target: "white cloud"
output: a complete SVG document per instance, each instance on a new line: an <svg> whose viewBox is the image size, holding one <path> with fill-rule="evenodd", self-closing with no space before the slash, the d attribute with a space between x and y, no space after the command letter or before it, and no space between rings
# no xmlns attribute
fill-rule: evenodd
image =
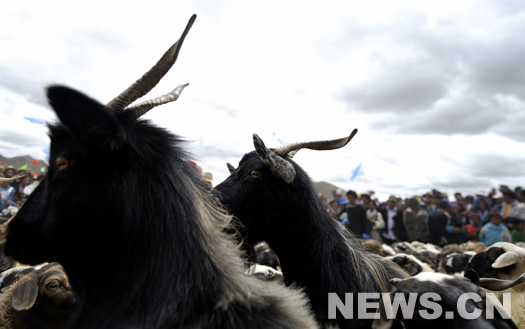
<svg viewBox="0 0 525 329"><path fill-rule="evenodd" d="M46 106L43 88L52 83L66 84L106 103L143 74L179 36L191 14L196 13L198 17L184 44L177 63L150 95L157 96L183 83L191 83L177 102L154 110L145 117L188 139L190 148L203 168L214 173L216 185L227 176L226 161L236 165L244 153L253 150L252 133L258 133L271 148L279 145L274 133L286 142L338 138L350 133L354 127L360 130L354 141L344 149L328 152L300 151L295 160L316 180L324 180L361 191L372 189L383 194L413 195L435 188L452 193L458 190L468 193L502 184L525 186L525 176L519 163L525 163L525 135L521 132L525 122L522 54L524 49L518 33L525 25L525 7L518 1L491 1L485 0L432 2L410 1L268 1L261 3L231 0L213 4L207 1L149 2L95 1L80 3L53 0L13 2L3 5L0 16L0 108L0 154L7 156L27 154L43 158L48 141L45 127L22 119L27 116L53 121L54 115ZM360 162L366 175L350 183L350 173Z"/></svg>

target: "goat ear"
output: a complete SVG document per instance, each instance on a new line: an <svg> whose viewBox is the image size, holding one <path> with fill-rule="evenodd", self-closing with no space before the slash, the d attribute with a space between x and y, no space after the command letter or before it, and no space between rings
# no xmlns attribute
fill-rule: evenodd
<svg viewBox="0 0 525 329"><path fill-rule="evenodd" d="M83 145L102 146L106 145L112 149L118 148L124 139L125 136L119 123L114 113L113 113L102 104L77 91L67 87L59 86L52 86L47 89L47 94L50 104L56 113L61 122L78 138Z"/></svg>
<svg viewBox="0 0 525 329"><path fill-rule="evenodd" d="M234 166L229 163L227 163L227 167L228 169L230 174L234 174L233 173L236 169Z"/></svg>
<svg viewBox="0 0 525 329"><path fill-rule="evenodd" d="M258 135L254 134L253 136L254 146L256 151L259 156L271 169L273 173L282 179L288 184L292 184L296 176L296 172L292 164L288 161L279 156L275 151L268 149Z"/></svg>
<svg viewBox="0 0 525 329"><path fill-rule="evenodd" d="M512 251L507 251L498 257L492 265L492 268L501 268L513 265L518 261L519 257L519 256L516 252Z"/></svg>
<svg viewBox="0 0 525 329"><path fill-rule="evenodd" d="M29 278L20 283L17 288L13 296L12 301L12 305L14 309L18 311L27 310L31 308L34 304L38 296L38 285L35 279Z"/></svg>

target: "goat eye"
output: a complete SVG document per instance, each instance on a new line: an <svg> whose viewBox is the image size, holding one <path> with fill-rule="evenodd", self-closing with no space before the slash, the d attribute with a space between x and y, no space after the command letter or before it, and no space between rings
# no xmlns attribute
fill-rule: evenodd
<svg viewBox="0 0 525 329"><path fill-rule="evenodd" d="M53 280L49 282L46 287L50 290L54 290L58 289L61 285L60 281L56 280Z"/></svg>
<svg viewBox="0 0 525 329"><path fill-rule="evenodd" d="M258 178L262 176L260 175L262 175L260 171L256 170L252 170L250 173L250 176L253 178Z"/></svg>
<svg viewBox="0 0 525 329"><path fill-rule="evenodd" d="M68 159L63 157L58 157L55 162L55 167L60 171L65 169L68 168L70 163Z"/></svg>

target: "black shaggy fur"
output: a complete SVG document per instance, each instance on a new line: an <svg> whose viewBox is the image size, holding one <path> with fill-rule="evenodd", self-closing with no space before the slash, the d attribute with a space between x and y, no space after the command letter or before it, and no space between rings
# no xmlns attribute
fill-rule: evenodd
<svg viewBox="0 0 525 329"><path fill-rule="evenodd" d="M240 230L246 244L254 244L259 241L266 241L280 258L286 284L296 283L305 288L310 298L312 308L318 320L323 326L338 325L342 328L369 328L372 322L355 319L347 320L337 311L337 320L328 320L328 293L337 293L341 301L345 301L345 293L353 293L357 299L357 292L387 292L391 287L388 279L405 277L409 275L395 264L382 259L377 255L365 253L356 239L350 236L342 226L330 217L320 202L308 176L294 161L287 157L285 159L293 165L297 174L293 182L289 184L273 173L272 169L266 165L255 151L245 155L240 162L238 168L223 182L216 187L216 194L221 201L241 223Z"/></svg>
<svg viewBox="0 0 525 329"><path fill-rule="evenodd" d="M223 232L230 219L206 194L187 161L188 157L179 138L125 111L117 113L111 112L103 105L74 90L64 87L50 87L47 96L61 123L50 127L51 146L50 167L47 175L9 226L5 251L23 263L35 264L47 261L57 261L63 265L75 289L81 294L84 305L76 328L310 328L317 326L306 307L306 299L301 292L246 276L238 249L232 239Z"/></svg>

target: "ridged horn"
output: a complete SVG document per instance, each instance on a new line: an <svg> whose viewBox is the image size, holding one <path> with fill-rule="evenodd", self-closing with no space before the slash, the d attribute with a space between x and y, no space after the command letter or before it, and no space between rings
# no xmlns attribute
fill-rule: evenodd
<svg viewBox="0 0 525 329"><path fill-rule="evenodd" d="M164 104L177 100L184 89L186 87L190 84L187 83L182 85L181 85L174 89L169 93L140 103L126 108L126 110L129 110L135 113L136 116L139 117L145 114L154 107Z"/></svg>
<svg viewBox="0 0 525 329"><path fill-rule="evenodd" d="M30 173L20 173L10 178L0 177L0 186L5 186L9 184L17 179L31 175Z"/></svg>
<svg viewBox="0 0 525 329"><path fill-rule="evenodd" d="M502 291L524 282L525 282L525 273L521 275L521 276L514 280L505 280L493 278L480 278L478 284L481 287L494 291Z"/></svg>
<svg viewBox="0 0 525 329"><path fill-rule="evenodd" d="M274 151L267 148L264 143L257 134L253 135L254 146L257 153L260 157L271 169L274 174L283 179L286 183L291 184L294 180L296 176L296 172L292 164Z"/></svg>
<svg viewBox="0 0 525 329"><path fill-rule="evenodd" d="M158 84L162 77L166 74L176 61L184 40L187 34L191 28L196 18L196 15L192 15L186 26L186 27L179 40L172 45L152 68L133 84L107 104L107 107L115 111L120 111L122 110L139 98L145 95Z"/></svg>
<svg viewBox="0 0 525 329"><path fill-rule="evenodd" d="M344 146L349 143L352 138L354 137L358 130L354 129L351 134L347 137L342 138L333 140L317 141L297 143L294 143L276 148L275 151L278 155L283 156L288 156L293 157L297 151L304 148L314 150L331 150L340 148Z"/></svg>

